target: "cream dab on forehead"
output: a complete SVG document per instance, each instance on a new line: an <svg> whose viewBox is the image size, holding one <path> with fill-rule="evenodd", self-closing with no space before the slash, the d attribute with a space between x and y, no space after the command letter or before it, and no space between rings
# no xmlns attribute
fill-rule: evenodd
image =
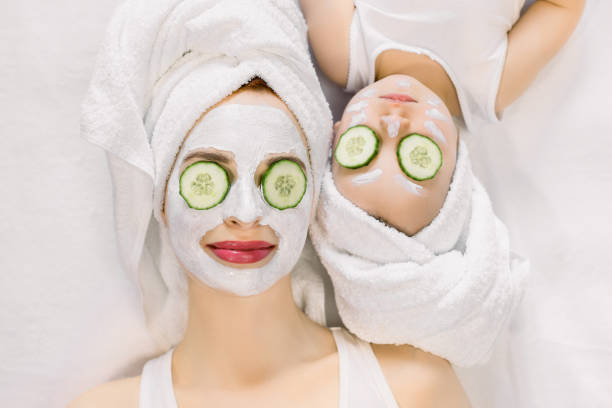
<svg viewBox="0 0 612 408"><path fill-rule="evenodd" d="M446 144L447 142L446 138L442 132L433 121L425 121L424 125L431 133L434 137L435 138L442 143Z"/></svg>
<svg viewBox="0 0 612 408"><path fill-rule="evenodd" d="M364 101L366 100L358 102L357 102L350 105L346 108L346 112L355 112L360 111L364 109L368 106L368 101Z"/></svg>
<svg viewBox="0 0 612 408"><path fill-rule="evenodd" d="M366 114L363 110L357 114L353 115L350 122L349 127L352 127L361 124L365 122L367 118Z"/></svg>
<svg viewBox="0 0 612 408"><path fill-rule="evenodd" d="M438 106L441 102L440 100L434 99L429 99L428 98L427 103L433 106Z"/></svg>
<svg viewBox="0 0 612 408"><path fill-rule="evenodd" d="M437 109L435 108L431 108L433 109L428 109L426 112L427 115L433 119L441 120L444 121L448 121L449 119L447 116L442 113Z"/></svg>
<svg viewBox="0 0 612 408"><path fill-rule="evenodd" d="M399 132L400 124L400 119L394 116L384 116L380 118L384 121L383 122L387 125L387 133L390 138L394 138L398 136Z"/></svg>
<svg viewBox="0 0 612 408"><path fill-rule="evenodd" d="M359 175L352 178L351 181L353 184L358 185L368 184L373 182L377 180L382 174L384 172L380 169L378 168L373 170Z"/></svg>
<svg viewBox="0 0 612 408"><path fill-rule="evenodd" d="M416 195L421 196L422 194L423 187L410 181L404 176L399 174L395 174L393 178L399 185L409 192Z"/></svg>

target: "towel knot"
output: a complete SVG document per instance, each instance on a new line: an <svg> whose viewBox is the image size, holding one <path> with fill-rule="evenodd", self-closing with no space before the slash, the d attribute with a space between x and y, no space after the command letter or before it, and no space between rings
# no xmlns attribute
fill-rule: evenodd
<svg viewBox="0 0 612 408"><path fill-rule="evenodd" d="M303 22L302 16L288 16L287 13L295 12L295 8L285 7L284 2L264 0L232 0L218 2L206 12L186 22L186 46L191 50L201 54L213 56L227 56L235 58L237 62L254 59L263 56L271 56L295 62L302 62L309 59L308 49L303 36L295 24L295 20Z"/></svg>

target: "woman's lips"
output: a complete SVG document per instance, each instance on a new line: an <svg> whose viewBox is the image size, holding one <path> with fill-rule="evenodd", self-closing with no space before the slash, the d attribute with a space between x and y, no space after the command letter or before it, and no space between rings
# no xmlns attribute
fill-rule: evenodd
<svg viewBox="0 0 612 408"><path fill-rule="evenodd" d="M417 102L415 99L410 96L405 94L393 93L391 94L390 94L379 96L379 98L388 99L393 101L404 102Z"/></svg>
<svg viewBox="0 0 612 408"><path fill-rule="evenodd" d="M257 262L261 260L274 250L276 246L266 241L221 241L206 245L216 256L225 261L240 264L245 264Z"/></svg>

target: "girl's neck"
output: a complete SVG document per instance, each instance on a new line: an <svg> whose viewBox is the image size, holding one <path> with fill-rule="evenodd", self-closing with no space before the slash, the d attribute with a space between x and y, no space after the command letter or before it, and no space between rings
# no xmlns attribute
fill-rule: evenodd
<svg viewBox="0 0 612 408"><path fill-rule="evenodd" d="M189 283L189 315L185 336L174 352L173 361L173 379L175 384L186 387L240 387L260 382L299 362L316 359L335 351L335 344L329 330L314 323L295 305L291 292L290 275L286 276L266 291L255 296L242 297L212 289L190 276Z"/></svg>
<svg viewBox="0 0 612 408"><path fill-rule="evenodd" d="M412 76L430 89L441 98L453 116L461 116L461 111L455 86L444 68L438 63L427 56L398 50L386 50L377 57L375 64L376 80L395 74L402 74Z"/></svg>

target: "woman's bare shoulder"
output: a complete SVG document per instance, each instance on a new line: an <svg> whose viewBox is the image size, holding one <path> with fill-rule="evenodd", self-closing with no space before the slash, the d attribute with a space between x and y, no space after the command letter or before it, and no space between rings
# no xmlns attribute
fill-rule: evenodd
<svg viewBox="0 0 612 408"><path fill-rule="evenodd" d="M109 407L120 408L138 408L139 402L139 396L140 376L126 378L105 383L97 386L89 390L82 394L70 403L66 408L105 408Z"/></svg>
<svg viewBox="0 0 612 408"><path fill-rule="evenodd" d="M374 351L387 381L397 401L399 406L415 406L433 408L443 407L448 408L471 408L470 402L453 369L447 360L409 345L371 345Z"/></svg>

